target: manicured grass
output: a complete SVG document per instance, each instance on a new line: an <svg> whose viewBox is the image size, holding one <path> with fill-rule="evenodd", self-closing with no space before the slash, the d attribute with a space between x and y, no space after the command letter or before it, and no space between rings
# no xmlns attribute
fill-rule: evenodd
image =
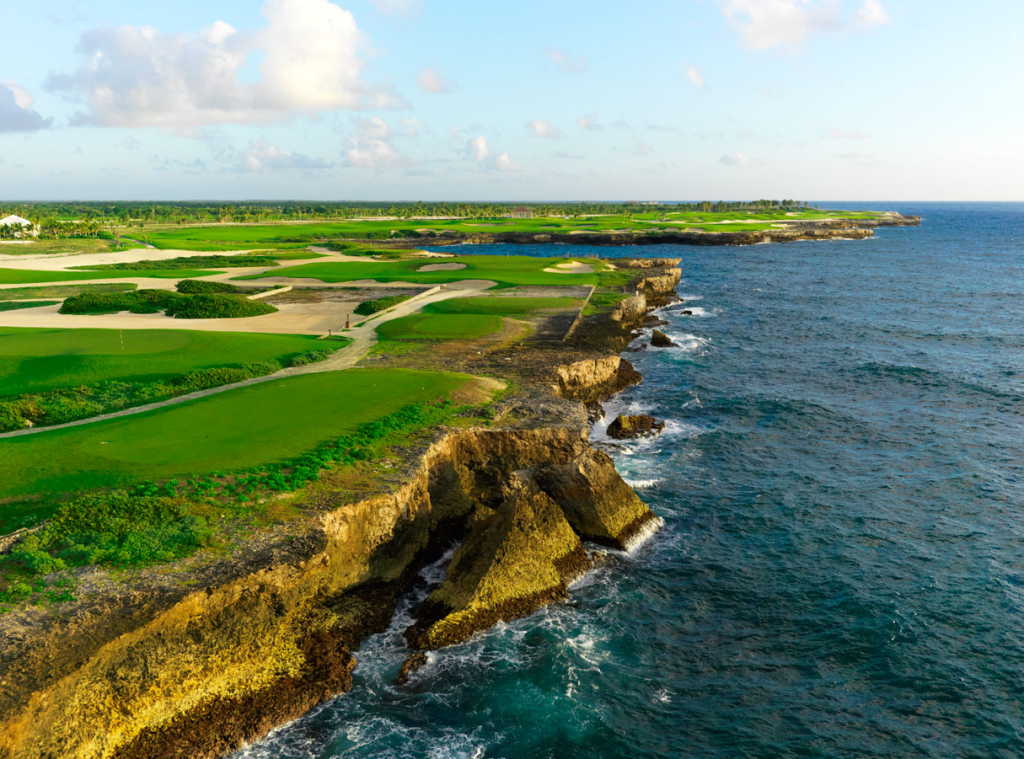
<svg viewBox="0 0 1024 759"><path fill-rule="evenodd" d="M0 268L0 284L24 284L129 278L146 278L179 279L207 276L223 272L202 270L161 270L157 269L134 271L42 271Z"/></svg>
<svg viewBox="0 0 1024 759"><path fill-rule="evenodd" d="M55 305L59 301L11 301L9 302L0 302L0 312L25 309L51 305Z"/></svg>
<svg viewBox="0 0 1024 759"><path fill-rule="evenodd" d="M580 299L564 297L469 297L467 298L454 298L427 304L423 309L424 313L445 314L489 314L507 316L525 315L543 309L567 309L580 306Z"/></svg>
<svg viewBox="0 0 1024 759"><path fill-rule="evenodd" d="M424 314L420 313L386 322L377 327L377 333L380 338L386 340L444 340L475 339L500 330L502 325L501 318L493 315L465 313L449 314Z"/></svg>
<svg viewBox="0 0 1024 759"><path fill-rule="evenodd" d="M5 476L0 479L0 500L130 485L142 481L192 477L220 470L236 470L272 463L296 456L342 434L354 431L359 425L386 416L409 404L431 400L452 392L469 379L464 375L395 369L326 372L270 381L134 416L17 438L0 439L0 458L4 463Z"/></svg>
<svg viewBox="0 0 1024 759"><path fill-rule="evenodd" d="M246 276L237 279L258 279L268 277L311 278L330 283L364 280L387 282L403 281L416 283L435 284L475 279L492 280L503 286L534 285L579 285L598 284L598 273L608 266L599 260L585 260L584 263L594 266L595 274L585 274L547 272L543 270L568 260L525 256L471 255L444 259L445 264L464 264L466 268L444 271L419 271L432 262L421 259L365 262L324 262L281 268L266 273Z"/></svg>
<svg viewBox="0 0 1024 759"><path fill-rule="evenodd" d="M110 283L103 284L63 285L0 289L0 300L7 301L57 298L61 299L85 293L102 293L125 292L137 289L137 283Z"/></svg>
<svg viewBox="0 0 1024 759"><path fill-rule="evenodd" d="M229 366L268 360L282 360L321 347L313 336L207 332L181 330L23 329L0 327L0 395L11 396L60 388L95 384L107 380L146 381L177 376L196 369Z"/></svg>

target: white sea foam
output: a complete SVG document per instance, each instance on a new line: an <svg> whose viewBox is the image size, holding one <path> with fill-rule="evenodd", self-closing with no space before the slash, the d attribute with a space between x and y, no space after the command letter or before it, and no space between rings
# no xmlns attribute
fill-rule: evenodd
<svg viewBox="0 0 1024 759"><path fill-rule="evenodd" d="M648 489L654 487L664 481L660 478L640 479L632 479L624 477L624 481L633 489Z"/></svg>
<svg viewBox="0 0 1024 759"><path fill-rule="evenodd" d="M655 519L649 521L632 537L625 543L625 548L627 553L633 553L664 526L664 520L660 517L655 517Z"/></svg>

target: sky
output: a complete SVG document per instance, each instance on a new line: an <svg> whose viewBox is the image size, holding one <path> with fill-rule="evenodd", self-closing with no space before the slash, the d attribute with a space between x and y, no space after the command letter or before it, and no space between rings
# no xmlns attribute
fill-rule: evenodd
<svg viewBox="0 0 1024 759"><path fill-rule="evenodd" d="M867 200L1024 200L1024 3L1014 0L705 0L472 2L445 0L183 0L159 4L134 0L0 0L0 200L599 200L806 199Z"/></svg>

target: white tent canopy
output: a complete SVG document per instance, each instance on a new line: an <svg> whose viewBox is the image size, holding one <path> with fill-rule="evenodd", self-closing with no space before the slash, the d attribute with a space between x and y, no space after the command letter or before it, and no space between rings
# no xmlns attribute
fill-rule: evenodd
<svg viewBox="0 0 1024 759"><path fill-rule="evenodd" d="M0 220L0 225L6 226L23 225L27 225L32 226L32 223L28 220L15 215L10 215Z"/></svg>

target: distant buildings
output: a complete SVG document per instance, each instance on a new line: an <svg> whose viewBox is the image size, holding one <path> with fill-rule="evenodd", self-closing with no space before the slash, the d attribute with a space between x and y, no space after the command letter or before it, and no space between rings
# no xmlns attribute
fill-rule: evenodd
<svg viewBox="0 0 1024 759"><path fill-rule="evenodd" d="M39 233L39 229L28 220L18 216L10 215L0 220L0 227L5 228L4 232L8 233L1 236L19 239L25 236L37 237Z"/></svg>
<svg viewBox="0 0 1024 759"><path fill-rule="evenodd" d="M509 215L509 218L522 219L529 219L534 217L533 209L523 206L519 206L512 211Z"/></svg>

